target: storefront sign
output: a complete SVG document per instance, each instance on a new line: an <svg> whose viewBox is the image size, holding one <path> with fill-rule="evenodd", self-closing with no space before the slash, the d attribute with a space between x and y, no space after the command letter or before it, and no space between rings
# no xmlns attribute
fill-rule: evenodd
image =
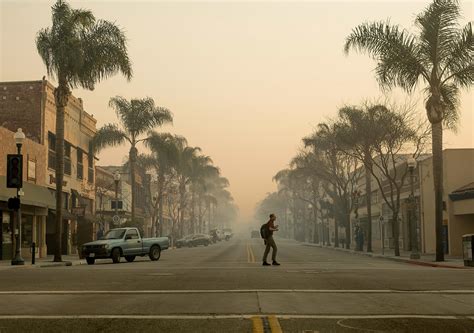
<svg viewBox="0 0 474 333"><path fill-rule="evenodd" d="M28 159L27 172L27 179L30 181L36 181L36 161Z"/></svg>
<svg viewBox="0 0 474 333"><path fill-rule="evenodd" d="M72 214L77 215L75 216L81 217L85 215L85 207L76 207L72 208Z"/></svg>
<svg viewBox="0 0 474 333"><path fill-rule="evenodd" d="M52 174L48 175L50 176L50 184L55 184L56 182L56 177ZM67 186L67 181L65 180L63 180L63 186Z"/></svg>

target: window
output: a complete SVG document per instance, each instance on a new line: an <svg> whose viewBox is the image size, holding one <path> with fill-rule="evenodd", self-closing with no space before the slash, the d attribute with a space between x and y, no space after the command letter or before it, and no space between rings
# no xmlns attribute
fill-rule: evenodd
<svg viewBox="0 0 474 333"><path fill-rule="evenodd" d="M79 148L77 148L77 179L83 179L83 151Z"/></svg>
<svg viewBox="0 0 474 333"><path fill-rule="evenodd" d="M50 132L48 132L48 168L55 169L56 165L56 138L54 134Z"/></svg>
<svg viewBox="0 0 474 333"><path fill-rule="evenodd" d="M120 200L117 201L118 206L117 209L121 209L119 210L123 209L123 202ZM114 210L116 206L115 204L115 200L111 200L111 209L113 209Z"/></svg>
<svg viewBox="0 0 474 333"><path fill-rule="evenodd" d="M137 239L139 238L137 230L133 229L131 231L130 229L127 233L126 237L132 236L131 237L131 239Z"/></svg>
<svg viewBox="0 0 474 333"><path fill-rule="evenodd" d="M88 181L89 183L93 183L94 181L94 171L93 164L94 156L93 154L91 145L89 145L88 162Z"/></svg>
<svg viewBox="0 0 474 333"><path fill-rule="evenodd" d="M71 175L71 145L69 142L65 141L64 146L64 173L68 175Z"/></svg>

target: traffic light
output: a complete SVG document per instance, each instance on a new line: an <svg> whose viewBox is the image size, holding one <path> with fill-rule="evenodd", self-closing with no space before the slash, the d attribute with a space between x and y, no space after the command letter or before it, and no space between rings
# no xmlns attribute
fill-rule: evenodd
<svg viewBox="0 0 474 333"><path fill-rule="evenodd" d="M22 188L22 184L23 162L22 155L16 154L7 154L7 188Z"/></svg>

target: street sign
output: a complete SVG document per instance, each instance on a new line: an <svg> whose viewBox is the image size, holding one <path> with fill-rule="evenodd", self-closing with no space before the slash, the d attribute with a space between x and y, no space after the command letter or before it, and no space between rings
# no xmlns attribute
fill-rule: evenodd
<svg viewBox="0 0 474 333"><path fill-rule="evenodd" d="M116 224L120 222L120 217L118 215L114 215L112 219L115 224L116 222Z"/></svg>

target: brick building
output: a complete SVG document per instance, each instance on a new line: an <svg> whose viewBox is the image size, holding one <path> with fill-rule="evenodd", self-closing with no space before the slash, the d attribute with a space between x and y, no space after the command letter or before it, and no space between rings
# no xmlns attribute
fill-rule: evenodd
<svg viewBox="0 0 474 333"><path fill-rule="evenodd" d="M90 142L96 131L96 120L84 110L82 99L71 96L65 112L65 158L63 194L64 198L63 215L63 254L71 254L76 252L77 246L94 238L96 226L94 222L95 206L95 177L94 172L95 160L91 151ZM44 187L55 197L55 163L56 159L55 134L56 110L54 95L54 86L44 79L36 81L0 82L0 125L14 132L20 126L27 138L39 146L41 151L41 155L46 159L44 166L42 165L39 176ZM56 207L48 207L48 212L46 220L46 233L45 237L48 253L54 253L55 215Z"/></svg>

